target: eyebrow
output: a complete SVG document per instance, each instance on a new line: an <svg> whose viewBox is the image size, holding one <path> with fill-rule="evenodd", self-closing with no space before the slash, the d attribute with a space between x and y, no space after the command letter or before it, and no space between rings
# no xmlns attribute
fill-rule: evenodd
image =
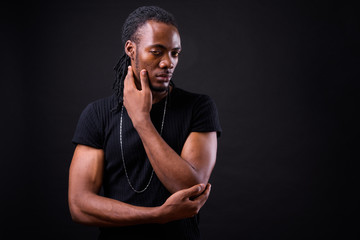
<svg viewBox="0 0 360 240"><path fill-rule="evenodd" d="M148 47L150 48L154 48L155 47L156 48L167 49L164 45L160 44L155 44ZM173 48L172 50L181 50L181 47L175 47L177 48Z"/></svg>

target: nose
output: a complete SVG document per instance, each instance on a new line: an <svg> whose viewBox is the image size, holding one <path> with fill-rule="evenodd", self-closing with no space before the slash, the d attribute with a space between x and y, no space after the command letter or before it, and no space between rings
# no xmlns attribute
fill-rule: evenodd
<svg viewBox="0 0 360 240"><path fill-rule="evenodd" d="M174 68L175 65L172 59L169 55L166 55L160 62L160 68L170 68L170 69Z"/></svg>

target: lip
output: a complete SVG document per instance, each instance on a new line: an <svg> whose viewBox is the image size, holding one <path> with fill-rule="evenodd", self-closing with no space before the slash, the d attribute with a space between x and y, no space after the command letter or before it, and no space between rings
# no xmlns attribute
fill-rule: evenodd
<svg viewBox="0 0 360 240"><path fill-rule="evenodd" d="M170 81L171 77L172 79L172 74L159 74L157 76L156 74L156 78L159 80L164 81Z"/></svg>

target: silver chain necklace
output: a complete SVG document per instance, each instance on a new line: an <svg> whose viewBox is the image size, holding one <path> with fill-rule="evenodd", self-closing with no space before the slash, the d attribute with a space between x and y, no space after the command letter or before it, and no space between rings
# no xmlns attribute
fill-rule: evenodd
<svg viewBox="0 0 360 240"><path fill-rule="evenodd" d="M153 177L154 171L153 169L149 180L145 188L141 190L136 190L133 186L128 175L124 158L123 149L122 131L123 115L124 106L123 104L121 109L120 124L120 143L122 160L125 173L128 183L132 190L137 193L141 193L147 190ZM166 96L163 113L162 121L161 125L160 136L162 136L163 129L166 112L167 102L167 96Z"/></svg>

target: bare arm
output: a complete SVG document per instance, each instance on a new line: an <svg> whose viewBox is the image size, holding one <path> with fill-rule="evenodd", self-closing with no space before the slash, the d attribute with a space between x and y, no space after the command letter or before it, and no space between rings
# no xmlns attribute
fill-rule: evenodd
<svg viewBox="0 0 360 240"><path fill-rule="evenodd" d="M193 132L189 135L185 143L180 156L166 143L158 133L151 121L150 114L152 103L152 94L148 82L146 71L142 70L140 75L141 87L140 91L136 88L131 67L129 67L128 74L124 83L124 104L131 119L142 141L153 168L160 180L169 191L173 193L182 189L201 183L207 184L216 161L217 143L217 139L216 132L209 132L205 133Z"/></svg>
<svg viewBox="0 0 360 240"><path fill-rule="evenodd" d="M200 183L207 184L216 161L216 155L217 141L216 132L201 133L197 132L192 132L187 139L185 143L180 156L164 141L151 122L141 124L136 128L141 138L147 154L157 176L168 190L172 193Z"/></svg>
<svg viewBox="0 0 360 240"><path fill-rule="evenodd" d="M69 179L69 191L68 196L70 212L74 221L89 225L104 226L123 226L150 223L164 223L175 220L190 217L196 214L206 201L209 195L210 189L210 184L205 189L205 185L197 185L185 190L177 192L171 196L167 200L162 206L156 207L140 207L128 204L112 199L104 197L98 195L102 182L102 176L104 165L104 155L103 150L97 149L82 145L77 145L70 168ZM194 196L201 194L198 198L191 200Z"/></svg>

